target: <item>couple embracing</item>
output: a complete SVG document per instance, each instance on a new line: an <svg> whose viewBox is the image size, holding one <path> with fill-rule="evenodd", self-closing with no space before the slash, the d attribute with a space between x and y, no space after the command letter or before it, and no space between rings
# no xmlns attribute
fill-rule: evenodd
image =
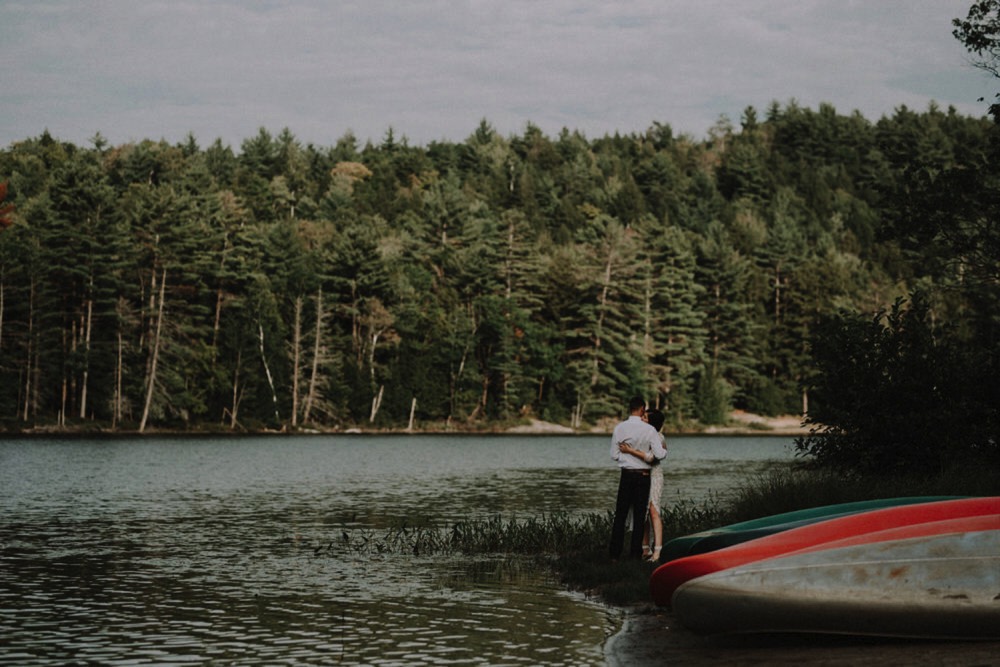
<svg viewBox="0 0 1000 667"><path fill-rule="evenodd" d="M662 524L659 515L663 478L659 463L666 455L666 449L660 431L664 421L664 415L658 410L646 410L645 400L637 396L629 402L629 417L614 428L611 444L611 458L619 463L620 475L609 552L612 559L618 559L622 553L627 516L631 510L632 528L629 555L636 558L643 556L654 562L659 560L662 543ZM645 525L648 510L651 527ZM650 552L650 537L654 545Z"/></svg>

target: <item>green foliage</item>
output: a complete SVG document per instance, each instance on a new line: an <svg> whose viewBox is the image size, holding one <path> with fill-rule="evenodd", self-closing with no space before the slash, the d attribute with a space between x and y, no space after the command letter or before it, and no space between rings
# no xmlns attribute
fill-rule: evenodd
<svg viewBox="0 0 1000 667"><path fill-rule="evenodd" d="M965 20L955 18L952 23L955 27L953 34L976 58L974 62L975 66L987 71L995 77L1000 77L1000 0L975 0L971 5ZM1000 123L1000 92L994 97L999 101L990 105L989 109L996 122Z"/></svg>
<svg viewBox="0 0 1000 667"><path fill-rule="evenodd" d="M301 145L289 131L261 131L234 150L217 140L202 150L192 136L176 146L147 140L110 148L99 136L91 149L60 142L47 133L0 150L0 182L7 183L6 212L13 222L0 236L0 420L21 429L35 425L255 429L397 428L429 424L481 428L534 416L583 428L620 415L622 397L640 392L666 411L670 425L724 423L733 408L765 413L798 412L806 402L799 386L810 372L809 347L819 321L839 308L872 313L918 285L927 290L934 312L973 348L994 349L1000 327L996 270L997 135L989 123L932 108L921 114L903 108L874 124L823 104L816 112L792 103L744 112L740 130L722 119L705 142L674 136L668 125L654 122L647 132L590 139L568 129L551 138L531 124L518 136L502 137L485 121L463 142L412 146L389 130L382 142L360 146L349 132L330 148Z"/></svg>
<svg viewBox="0 0 1000 667"><path fill-rule="evenodd" d="M731 391L723 379L709 371L699 375L695 390L696 402L696 417L702 424L714 425L725 424L728 418Z"/></svg>
<svg viewBox="0 0 1000 667"><path fill-rule="evenodd" d="M881 311L871 320L846 312L822 321L813 344L814 374L809 383L812 403L808 421L819 426L815 434L797 441L798 451L812 455L819 464L848 471L896 473L939 472L955 461L978 461L991 466L1000 462L1000 395L996 386L997 359L996 348L976 348L959 339L953 330L936 324L925 296L915 293L907 309L899 299L889 311Z"/></svg>
<svg viewBox="0 0 1000 667"><path fill-rule="evenodd" d="M724 523L734 523L807 508L876 499L915 496L990 496L1000 494L1000 478L994 469L973 463L958 462L940 472L928 475L918 472L893 475L880 471L847 476L834 469L809 466L785 468L745 479L726 506Z"/></svg>

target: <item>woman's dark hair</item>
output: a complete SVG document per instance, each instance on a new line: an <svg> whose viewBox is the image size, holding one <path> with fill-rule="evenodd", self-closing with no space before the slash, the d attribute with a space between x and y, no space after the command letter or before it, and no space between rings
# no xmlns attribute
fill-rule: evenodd
<svg viewBox="0 0 1000 667"><path fill-rule="evenodd" d="M665 420L665 416L659 409L651 409L646 412L648 422L658 433L663 425Z"/></svg>

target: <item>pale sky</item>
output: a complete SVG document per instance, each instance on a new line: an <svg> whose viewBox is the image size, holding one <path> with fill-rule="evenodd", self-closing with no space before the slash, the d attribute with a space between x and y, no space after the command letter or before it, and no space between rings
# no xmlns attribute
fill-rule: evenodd
<svg viewBox="0 0 1000 667"><path fill-rule="evenodd" d="M147 0L0 0L0 147L48 132L58 139L86 146L98 131L113 145L146 139L180 142L191 132L204 148L217 138L236 149L262 127L275 134L287 126L301 142L330 147L349 130L361 141L381 141L389 128L412 145L466 140L484 118L504 136L520 135L531 122L552 138L564 127L594 139L608 134L642 132L657 121L698 139L725 113L737 127L743 110L752 104L762 116L773 99L815 109L825 101L845 115L857 110L873 122L902 105L924 112L932 100L968 115L983 116L996 90L996 79L972 67L964 47L952 35L951 18L965 18L972 0Z"/></svg>

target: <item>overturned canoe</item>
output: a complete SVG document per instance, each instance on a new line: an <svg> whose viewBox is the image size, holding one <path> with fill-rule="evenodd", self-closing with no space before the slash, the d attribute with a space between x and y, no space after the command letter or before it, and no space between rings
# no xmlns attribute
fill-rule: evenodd
<svg viewBox="0 0 1000 667"><path fill-rule="evenodd" d="M872 534L892 528L930 522L1000 513L1000 497L958 499L884 508L835 518L803 526L714 551L685 557L660 565L650 577L650 589L654 602L660 606L670 605L673 593L681 585L690 580L719 571L753 562L786 555L792 552L849 538L873 540Z"/></svg>
<svg viewBox="0 0 1000 667"><path fill-rule="evenodd" d="M750 563L691 580L678 588L673 597L673 611L682 624L699 633L801 632L945 639L1000 639L1000 515L992 516L993 529L942 534L816 550Z"/></svg>

